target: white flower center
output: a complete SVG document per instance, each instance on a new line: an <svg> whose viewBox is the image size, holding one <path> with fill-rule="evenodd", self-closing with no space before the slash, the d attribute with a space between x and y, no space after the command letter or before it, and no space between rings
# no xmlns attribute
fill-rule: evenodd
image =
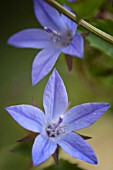
<svg viewBox="0 0 113 170"><path fill-rule="evenodd" d="M46 132L49 138L50 137L56 137L61 134L65 132L64 131L60 125L62 122L64 117L62 114L59 118L58 122L57 123L53 123L48 126L47 125Z"/></svg>
<svg viewBox="0 0 113 170"><path fill-rule="evenodd" d="M56 45L62 47L60 48L68 46L72 40L73 38L72 32L69 30L68 30L64 32L59 32L55 30L51 29L53 28L48 27L44 27L44 30L48 32L50 34L50 38L52 42Z"/></svg>

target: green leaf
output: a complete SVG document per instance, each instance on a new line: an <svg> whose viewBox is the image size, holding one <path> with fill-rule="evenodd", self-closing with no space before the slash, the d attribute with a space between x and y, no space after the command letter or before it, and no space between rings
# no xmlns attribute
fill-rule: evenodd
<svg viewBox="0 0 113 170"><path fill-rule="evenodd" d="M63 5L65 2L66 4L66 0L58 0L58 4L59 3Z"/></svg>
<svg viewBox="0 0 113 170"><path fill-rule="evenodd" d="M74 13L78 14L78 17L81 18L90 18L94 16L98 11L99 7L106 1L104 0L78 0L73 6L73 4L69 6L76 12Z"/></svg>
<svg viewBox="0 0 113 170"><path fill-rule="evenodd" d="M90 34L88 38L87 39L92 47L93 47L99 50L109 56L113 58L113 45L100 38L93 34Z"/></svg>
<svg viewBox="0 0 113 170"><path fill-rule="evenodd" d="M99 50L105 54L113 58L113 44L111 44L101 38L100 38L93 34L90 34L87 38L87 39L92 47L93 47ZM100 29L112 35L113 35L113 20L104 21L100 20L94 24L92 25L94 25Z"/></svg>
<svg viewBox="0 0 113 170"><path fill-rule="evenodd" d="M68 169L75 170L84 170L81 168L79 168L77 164L73 164L67 161L61 159L59 162L59 165L55 165L49 166L43 169L44 170L70 170Z"/></svg>

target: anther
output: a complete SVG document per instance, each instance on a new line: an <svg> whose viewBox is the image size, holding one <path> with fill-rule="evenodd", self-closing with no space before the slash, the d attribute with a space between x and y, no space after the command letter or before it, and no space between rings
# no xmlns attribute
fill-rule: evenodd
<svg viewBox="0 0 113 170"><path fill-rule="evenodd" d="M64 116L62 114L59 119L58 124L62 123Z"/></svg>
<svg viewBox="0 0 113 170"><path fill-rule="evenodd" d="M44 27L44 30L48 32L48 33L52 33L52 29L48 27Z"/></svg>
<svg viewBox="0 0 113 170"><path fill-rule="evenodd" d="M57 31L52 29L53 28L48 27L44 27L44 30L47 31L47 32L52 34L56 36L59 36L61 34Z"/></svg>
<svg viewBox="0 0 113 170"><path fill-rule="evenodd" d="M56 129L58 127L60 123L62 123L64 117L65 116L61 115L58 121L58 122L55 127Z"/></svg>

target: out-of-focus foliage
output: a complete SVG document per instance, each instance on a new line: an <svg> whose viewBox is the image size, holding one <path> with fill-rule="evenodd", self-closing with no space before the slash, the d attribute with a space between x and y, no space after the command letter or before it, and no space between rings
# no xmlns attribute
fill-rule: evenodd
<svg viewBox="0 0 113 170"><path fill-rule="evenodd" d="M21 143L17 143L10 151L15 154L16 153L18 153L26 157L26 156L30 156L31 158L31 151L33 143L31 142L19 142Z"/></svg>
<svg viewBox="0 0 113 170"><path fill-rule="evenodd" d="M93 17L94 17L94 16L98 10L101 6L106 0L78 0L73 4L75 5L71 4L70 5L71 9L72 8L79 18L85 18L89 19Z"/></svg>
<svg viewBox="0 0 113 170"><path fill-rule="evenodd" d="M58 0L57 2L61 4L67 3L67 0Z"/></svg>
<svg viewBox="0 0 113 170"><path fill-rule="evenodd" d="M96 48L98 49L103 53L104 53L109 56L113 58L113 44L109 43L101 38L100 38L93 34L90 34L87 38L87 39L90 43L91 46ZM113 35L113 20L109 20L105 21L101 20L99 20L93 24L95 25L95 26L100 29L111 35Z"/></svg>
<svg viewBox="0 0 113 170"><path fill-rule="evenodd" d="M100 50L102 52L106 54L111 57L113 57L113 45L98 37L93 34L90 34L88 38L87 38L90 43L91 46L96 48Z"/></svg>
<svg viewBox="0 0 113 170"><path fill-rule="evenodd" d="M84 170L81 168L79 168L77 164L73 164L68 161L62 160L62 158L59 162L59 164L55 166L56 165L49 166L43 169L44 170L70 170L68 169L75 170Z"/></svg>

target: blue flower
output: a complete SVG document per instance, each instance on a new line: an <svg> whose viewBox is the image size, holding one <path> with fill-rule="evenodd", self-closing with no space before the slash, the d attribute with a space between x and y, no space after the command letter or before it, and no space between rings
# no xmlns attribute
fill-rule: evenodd
<svg viewBox="0 0 113 170"><path fill-rule="evenodd" d="M58 12L58 11L49 5L43 0L34 0L34 6L35 14L37 19L43 27L43 29L29 29L21 31L17 33L10 37L8 41L8 43L17 47L34 48L38 49L43 48L43 50L39 52L33 62L32 69L32 84L34 85L37 83L45 76L50 72L54 65L57 59L61 52L74 56L81 58L83 57L83 40L82 36L78 33L76 33L77 25L71 20L62 14L61 16Z"/></svg>
<svg viewBox="0 0 113 170"><path fill-rule="evenodd" d="M40 133L36 137L32 149L32 159L35 166L36 166L47 160L55 151L58 145L67 153L73 157L84 161L93 164L97 164L97 159L95 154L90 145L80 136L73 131L88 127L100 118L100 116L111 106L107 103L87 103L76 106L67 111L68 103L68 99L66 90L63 82L61 78L56 70L54 70L45 88L43 99L43 104L45 113L38 108L30 105L20 105L7 107L6 109L8 112L15 120L19 124L24 128L31 131Z"/></svg>

